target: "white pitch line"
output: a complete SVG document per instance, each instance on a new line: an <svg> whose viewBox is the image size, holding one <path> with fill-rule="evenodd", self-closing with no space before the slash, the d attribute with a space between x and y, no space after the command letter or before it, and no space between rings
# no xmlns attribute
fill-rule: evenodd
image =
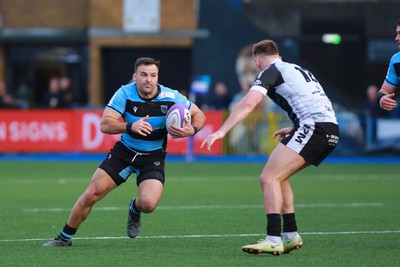
<svg viewBox="0 0 400 267"><path fill-rule="evenodd" d="M266 234L256 234L207 234L199 235L201 234L193 235L195 234L189 235L172 235L150 236L140 236L135 239L166 239L189 238L212 238L235 237L263 236ZM350 231L328 232L302 232L301 235L350 235L373 234L400 234L400 230L385 230L383 231ZM106 240L125 239L129 238L125 236L113 236L107 237L75 237L74 240ZM20 242L41 241L45 241L50 239L48 238L30 238L26 239L0 239L0 242Z"/></svg>
<svg viewBox="0 0 400 267"><path fill-rule="evenodd" d="M300 179L337 180L369 180L373 181L377 180L382 181L395 180L399 180L400 176L396 174L362 174L364 175L356 174L307 174L301 173L294 176ZM32 179L28 178L12 179L0 179L0 185L20 185L43 184L55 184L59 185L78 184L88 184L90 181L90 176L82 178L77 178L43 179ZM215 181L216 177L208 176L191 176L189 177L177 176L166 177L167 182L174 183L178 182L181 183L203 183L213 181ZM251 182L258 181L258 175L254 175L252 176L218 176L218 181L234 181Z"/></svg>
<svg viewBox="0 0 400 267"><path fill-rule="evenodd" d="M327 203L319 204L296 204L295 207L300 208L337 208L337 207L341 208L342 207L346 208L359 207L379 207L384 205L383 203L377 202L375 203L350 203L336 204L338 203L332 204Z"/></svg>
<svg viewBox="0 0 400 267"><path fill-rule="evenodd" d="M157 210L187 210L210 209L256 209L263 208L263 205L188 205L186 206L161 206L157 207ZM336 204L330 203L308 204L296 204L295 207L298 208L345 208L368 207L380 207L385 204L378 202L373 202L371 203L350 203ZM25 209L22 211L29 212L60 212L69 211L71 208L31 208L29 209ZM94 207L93 210L104 211L114 211L123 210L127 209L127 207Z"/></svg>
<svg viewBox="0 0 400 267"><path fill-rule="evenodd" d="M399 176L396 174L381 174L383 175L377 174L367 174L363 175L355 174L340 174L332 175L329 174L325 175L318 175L319 179L328 180L377 180L381 181L388 180L398 180ZM314 174L309 177L316 178ZM307 177L306 175L303 176Z"/></svg>

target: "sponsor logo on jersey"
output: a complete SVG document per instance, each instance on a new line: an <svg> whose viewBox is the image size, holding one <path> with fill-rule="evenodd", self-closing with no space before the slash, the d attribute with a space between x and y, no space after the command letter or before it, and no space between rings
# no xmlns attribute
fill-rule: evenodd
<svg viewBox="0 0 400 267"><path fill-rule="evenodd" d="M257 79L258 80L254 81L254 85L260 85L261 84L261 80Z"/></svg>
<svg viewBox="0 0 400 267"><path fill-rule="evenodd" d="M175 98L175 94L172 92L161 92L159 95L160 98L173 98L173 99Z"/></svg>
<svg viewBox="0 0 400 267"><path fill-rule="evenodd" d="M168 106L166 105L161 105L160 108L161 108L161 112L165 114L165 112L166 114L168 110Z"/></svg>

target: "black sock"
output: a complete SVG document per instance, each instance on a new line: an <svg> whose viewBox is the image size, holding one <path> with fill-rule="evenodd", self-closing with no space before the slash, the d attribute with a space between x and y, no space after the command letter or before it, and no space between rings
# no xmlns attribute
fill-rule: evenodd
<svg viewBox="0 0 400 267"><path fill-rule="evenodd" d="M272 214L267 214L267 221L268 219L267 226L267 235L274 236L281 236L281 214L274 214L270 213Z"/></svg>
<svg viewBox="0 0 400 267"><path fill-rule="evenodd" d="M284 214L282 215L283 219L283 232L297 232L297 226L295 218L295 213L290 213L288 214Z"/></svg>
<svg viewBox="0 0 400 267"><path fill-rule="evenodd" d="M66 224L63 229L59 235L60 238L64 241L70 241L75 234L77 230L77 229L71 227Z"/></svg>
<svg viewBox="0 0 400 267"><path fill-rule="evenodd" d="M136 198L132 201L131 202L129 208L131 212L133 212L135 214L140 215L141 211L137 208L136 203Z"/></svg>

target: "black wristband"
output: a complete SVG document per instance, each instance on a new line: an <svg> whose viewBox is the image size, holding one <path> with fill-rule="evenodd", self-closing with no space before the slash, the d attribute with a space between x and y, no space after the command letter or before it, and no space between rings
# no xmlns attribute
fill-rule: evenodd
<svg viewBox="0 0 400 267"><path fill-rule="evenodd" d="M380 100L383 96L387 95L381 92L378 92L377 97L376 97L378 105L380 106Z"/></svg>
<svg viewBox="0 0 400 267"><path fill-rule="evenodd" d="M198 128L194 126L192 126L194 130L194 132L192 136L195 136L193 135L197 134L198 130Z"/></svg>
<svg viewBox="0 0 400 267"><path fill-rule="evenodd" d="M132 127L132 123L127 123L126 128L126 132L130 134L133 133L131 127Z"/></svg>

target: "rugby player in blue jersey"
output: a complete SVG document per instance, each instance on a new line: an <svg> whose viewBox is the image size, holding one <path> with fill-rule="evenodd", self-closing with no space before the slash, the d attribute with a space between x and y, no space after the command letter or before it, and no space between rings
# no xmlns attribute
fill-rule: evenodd
<svg viewBox="0 0 400 267"><path fill-rule="evenodd" d="M396 106L396 102L394 98L395 92L396 87L400 85L400 52L393 55L390 61L386 77L377 96L378 102L381 108L388 111L393 110ZM397 23L395 40L400 51L400 18Z"/></svg>
<svg viewBox="0 0 400 267"><path fill-rule="evenodd" d="M152 58L138 58L134 67L133 82L118 89L107 105L102 116L100 128L104 134L122 134L121 138L114 146L94 173L91 182L85 191L78 199L72 209L68 220L63 229L55 239L45 243L43 247L60 247L72 245L72 239L81 223L88 217L94 204L100 200L116 187L125 182L132 173L136 173L136 182L138 186L138 194L136 198L132 199L129 205L127 229L127 235L132 238L136 237L141 229L141 212L150 213L154 211L161 197L165 180L164 170L167 145L167 132L165 126L165 116L169 108L177 102L186 105L191 115L191 123L187 120L183 128L172 126L170 133L176 138L192 136L202 129L206 119L204 113L193 103L177 91L166 87L158 83L159 66L160 62Z"/></svg>

